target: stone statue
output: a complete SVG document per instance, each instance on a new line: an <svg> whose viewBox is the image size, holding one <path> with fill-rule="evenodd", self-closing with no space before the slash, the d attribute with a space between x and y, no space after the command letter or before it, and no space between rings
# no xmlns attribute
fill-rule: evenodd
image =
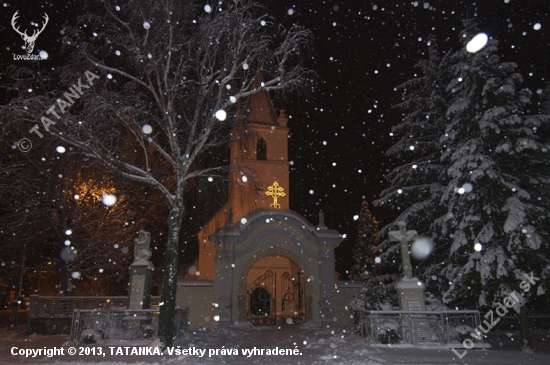
<svg viewBox="0 0 550 365"><path fill-rule="evenodd" d="M323 209L320 209L319 214L319 223L317 227L318 230L326 230L327 228L324 222L324 214L322 210Z"/></svg>
<svg viewBox="0 0 550 365"><path fill-rule="evenodd" d="M319 214L319 225L324 225L324 214L322 210L323 209L320 209Z"/></svg>
<svg viewBox="0 0 550 365"><path fill-rule="evenodd" d="M139 236L134 241L134 262L139 261L147 261L152 257L152 252L149 250L151 237L149 232L144 231L140 229Z"/></svg>
<svg viewBox="0 0 550 365"><path fill-rule="evenodd" d="M414 240L417 236L417 231L413 230L406 231L406 223L400 220L397 224L399 231L390 231L389 236L390 240L394 242L400 242L400 246L402 259L403 271L404 278L412 279L412 267L409 252L408 242Z"/></svg>

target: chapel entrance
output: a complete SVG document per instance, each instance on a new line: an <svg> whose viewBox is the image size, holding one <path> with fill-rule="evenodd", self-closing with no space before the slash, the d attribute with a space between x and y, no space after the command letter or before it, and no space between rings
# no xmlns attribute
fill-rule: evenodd
<svg viewBox="0 0 550 365"><path fill-rule="evenodd" d="M246 306L247 320L256 325L271 325L300 324L305 318L305 302L303 276L302 272L294 262L287 257L270 255L263 257L254 263L247 274L247 295Z"/></svg>

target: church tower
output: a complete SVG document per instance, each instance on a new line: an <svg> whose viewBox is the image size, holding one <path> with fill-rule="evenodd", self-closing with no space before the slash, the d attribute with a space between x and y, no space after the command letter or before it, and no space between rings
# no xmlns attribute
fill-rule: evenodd
<svg viewBox="0 0 550 365"><path fill-rule="evenodd" d="M278 118L268 91L262 90L257 93L250 95L247 99L244 106L237 114L238 121L237 126L233 133L233 141L230 147L230 165L228 201L204 227L198 234L199 246L199 259L197 265L199 279L212 280L214 275L214 263L216 248L210 241L209 236L226 223L236 223L242 220L248 213L259 208L289 209L290 196L289 191L288 132L288 119L281 109ZM250 89L261 88L263 81L262 73L259 69Z"/></svg>
<svg viewBox="0 0 550 365"><path fill-rule="evenodd" d="M232 173L229 194L229 203L232 210L233 223L238 221L251 211L260 208L266 208L289 209L289 188L288 131L287 125L288 120L281 109L278 119L270 97L266 91L262 90L248 98L243 110L244 128L237 140L231 145L231 163ZM261 72L258 73L251 88L259 88L263 81Z"/></svg>

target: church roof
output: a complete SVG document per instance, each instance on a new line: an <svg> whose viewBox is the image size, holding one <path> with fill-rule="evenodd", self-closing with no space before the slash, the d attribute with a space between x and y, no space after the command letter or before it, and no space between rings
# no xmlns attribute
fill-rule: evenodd
<svg viewBox="0 0 550 365"><path fill-rule="evenodd" d="M270 95L266 90L262 90L249 96L246 101L244 110L246 119L248 122L253 123L278 126L277 117ZM259 66L256 75L251 86L251 90L257 89L261 88L264 81L262 73Z"/></svg>

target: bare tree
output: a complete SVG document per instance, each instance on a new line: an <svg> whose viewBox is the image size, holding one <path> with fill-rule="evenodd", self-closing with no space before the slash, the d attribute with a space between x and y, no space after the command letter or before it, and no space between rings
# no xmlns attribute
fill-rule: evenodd
<svg viewBox="0 0 550 365"><path fill-rule="evenodd" d="M75 28L65 28L64 51L70 62L49 77L56 80L56 88L41 96L34 96L33 101L48 110L31 132L35 134L53 133L65 144L75 147L85 155L98 161L125 178L152 186L162 193L169 208L168 231L165 254L165 276L161 296L161 312L159 336L166 347L173 343L173 318L177 285L179 238L185 213L184 198L190 192L191 180L221 175L219 147L229 142L236 112L247 96L266 90L293 91L305 88L313 74L300 64L313 39L309 31L296 25L288 29L276 24L262 6L245 0L231 0L208 7L193 1L147 0L130 0L121 5L106 1L90 3ZM251 89L252 82L261 68L264 80L260 87ZM19 117L25 119L26 110L18 109ZM25 96L25 106L30 102Z"/></svg>
<svg viewBox="0 0 550 365"><path fill-rule="evenodd" d="M3 143L0 164L0 274L5 282L20 283L13 275L20 276L22 272L29 274L49 263L59 269L59 295L69 295L70 280L83 280L90 281L111 279L122 280L126 275L128 266L131 261L132 244L143 217L136 215L140 204L132 202L116 188L112 176L105 168L101 169L77 155L64 156L56 152L51 138L35 146L34 153L22 153ZM111 208L102 204L102 194L119 194L119 200ZM22 269L23 251L27 252ZM3 134L1 140L6 141L7 137Z"/></svg>

